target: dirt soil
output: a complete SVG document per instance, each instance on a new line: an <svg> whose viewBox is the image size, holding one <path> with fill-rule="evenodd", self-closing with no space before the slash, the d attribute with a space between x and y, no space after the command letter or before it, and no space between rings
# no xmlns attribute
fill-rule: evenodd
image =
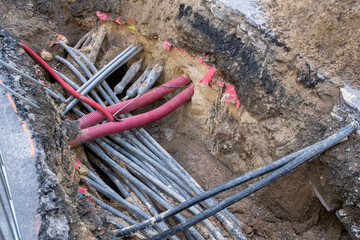
<svg viewBox="0 0 360 240"><path fill-rule="evenodd" d="M285 0L277 0L275 1L260 1L263 9L267 11L267 16L269 20L267 26L271 31L275 32L276 38L287 45L293 52L304 56L311 65L318 68L329 78L339 78L346 83L358 88L360 83L360 71L359 67L360 55L360 45L359 41L360 31L359 27L360 21L360 3L355 0L350 0L340 1L334 0L330 1L322 0L316 1L305 0L301 1Z"/></svg>
<svg viewBox="0 0 360 240"><path fill-rule="evenodd" d="M183 74L188 75L195 84L195 94L191 101L172 115L159 122L149 125L148 129L159 141L188 171L206 189L210 188L311 144L329 135L349 121L347 112L341 107L334 113L334 107L342 104L339 94L339 87L345 82L359 88L358 50L359 20L359 4L355 1L334 1L330 4L321 0L315 9L311 1L266 1L262 3L269 14L269 29L274 30L278 41L270 40L267 34L256 37L269 44L264 53L248 42L249 37L238 31L237 22L241 17L232 13L229 18L222 19L214 14L209 1L119 1L0 1L0 25L17 39L29 45L38 52L55 40L59 33L69 38L69 45L74 45L80 37L95 26L103 24L106 28L107 34L96 64L99 69L132 42L141 43L145 50L129 63L144 57L143 71L146 65L158 62L166 66L158 84ZM358 164L358 135L352 135L348 141L334 148L268 187L230 207L243 223L243 232L251 239L350 239L348 234L333 212L327 212L313 192L309 179L316 185L321 184L322 176L328 176L341 197L337 199L339 206L350 212L358 211L359 193L355 191L360 184L354 177L360 170ZM64 144L69 135L57 110L46 110L46 113L33 113L37 116L47 116L35 128L46 151L47 163L56 176L59 185L52 183L57 193L65 202L60 202L61 208L43 211L44 219L50 214L66 213L71 238L84 239L91 235L99 237L104 232L96 226L101 223L101 211L90 211L88 200L76 197L81 172L73 170L75 154L87 162L81 148L71 153ZM219 101L224 90L215 84L212 88L198 83L208 70L206 66L196 61L199 56L216 68L216 78L234 84L241 103L240 109ZM129 23L135 22L136 30L110 22L105 24L98 21L95 13L98 9ZM194 58L177 50L164 51L161 46L163 40L170 40L178 47L199 55ZM54 45L51 53L66 56L65 51ZM50 236L46 231L48 225L43 224L43 239ZM325 75L324 79L317 79L317 68ZM236 190L219 195L219 200L228 196ZM124 68L110 79L115 79L122 76ZM55 61L51 61L52 66L63 67ZM305 81L297 80L303 72ZM337 120L332 117L335 113L342 120ZM29 62L31 72L35 63ZM139 15L139 9L147 9ZM59 89L56 83L50 86ZM171 95L157 103L166 101ZM158 106L156 104L141 111ZM320 15L314 10L322 10Z"/></svg>

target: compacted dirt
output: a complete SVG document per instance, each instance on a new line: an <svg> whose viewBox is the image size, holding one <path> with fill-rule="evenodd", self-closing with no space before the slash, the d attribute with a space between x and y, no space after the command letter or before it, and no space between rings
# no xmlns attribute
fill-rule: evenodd
<svg viewBox="0 0 360 240"><path fill-rule="evenodd" d="M270 40L268 35L254 36L269 44L265 53L254 47L237 27L238 15L229 12L232 19L215 16L211 1L106 1L0 1L0 26L10 33L14 38L27 44L38 52L56 40L58 33L66 36L72 46L87 32L100 24L106 28L107 33L96 64L99 69L131 43L141 43L145 50L128 64L144 57L142 72L148 64L162 63L165 67L158 84L183 74L188 75L195 84L195 94L191 101L171 115L158 122L147 126L147 130L168 150L205 189L210 188L318 141L343 126L349 120L339 96L339 87L345 82L358 88L359 72L359 4L355 1L319 1L316 5L308 0L296 1L281 0L260 2L269 15L268 29L275 32L276 40ZM229 208L244 224L241 230L251 239L349 239L349 235L334 213L325 209L313 192L310 181L318 186L324 176L334 182L328 194L339 206L355 213L360 200L356 191L359 184L354 178L360 170L356 163L358 156L358 135L351 135L348 141L334 148L259 192L235 204ZM89 204L86 199L77 199L76 194L80 173L73 170L74 155L86 159L80 147L73 154L64 146L69 134L59 117L50 117L46 133L40 129L45 123L38 124L40 140L47 151L49 168L55 173L60 185L56 190L59 196L65 198L64 211L69 218L71 238L87 239L90 234L100 238L104 230L96 228L101 213L89 210ZM241 103L240 108L219 101L225 90L214 83L212 88L199 82L209 69L197 60L201 57L208 63L216 67L216 78L234 84ZM101 11L120 18L126 25L100 22L95 11ZM170 40L179 48L199 55L195 57L178 50L166 51L161 47L163 40ZM66 56L64 50L55 45L50 51L55 55ZM122 76L127 67L123 67L119 72L109 78L114 81ZM239 189L234 189L216 197L220 200L226 198ZM155 107L172 96L168 96L155 104L140 111L144 111ZM55 60L49 63L56 67L62 68ZM42 229L45 237L48 225L44 224ZM331 118L335 113L342 121ZM318 69L325 77L319 78ZM54 82L51 87L60 89ZM48 110L53 115L59 112ZM221 4L218 9L226 10ZM352 172L346 172L351 165Z"/></svg>
<svg viewBox="0 0 360 240"><path fill-rule="evenodd" d="M329 1L321 0L316 2L308 0L299 1L285 0L278 0L274 1L260 1L263 7L268 13L268 26L275 34L278 39L283 42L295 52L304 56L306 56L307 60L312 66L317 67L330 78L338 78L355 87L359 87L360 73L359 67L360 57L360 46L359 40L360 32L359 28L360 20L360 3L354 0L336 1L337 0Z"/></svg>

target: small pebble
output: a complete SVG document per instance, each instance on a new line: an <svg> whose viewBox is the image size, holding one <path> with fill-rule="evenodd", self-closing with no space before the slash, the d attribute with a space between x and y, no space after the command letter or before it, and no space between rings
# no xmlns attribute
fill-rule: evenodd
<svg viewBox="0 0 360 240"><path fill-rule="evenodd" d="M51 61L53 58L53 56L50 52L45 49L43 49L40 53L41 58L45 60L46 61Z"/></svg>

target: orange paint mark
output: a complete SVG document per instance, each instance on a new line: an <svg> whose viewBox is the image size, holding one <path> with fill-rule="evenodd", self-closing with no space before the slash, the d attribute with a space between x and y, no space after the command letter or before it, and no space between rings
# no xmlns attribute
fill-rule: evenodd
<svg viewBox="0 0 360 240"><path fill-rule="evenodd" d="M39 234L39 233L41 225L41 221L40 217L37 217L36 220L36 230L38 236Z"/></svg>
<svg viewBox="0 0 360 240"><path fill-rule="evenodd" d="M17 112L18 114L16 106L12 98L11 99L11 95L8 93L7 92L7 96L16 114ZM3 83L3 82L0 78L0 83L4 84Z"/></svg>
<svg viewBox="0 0 360 240"><path fill-rule="evenodd" d="M29 141L30 145L30 156L35 156L35 146L30 134L30 133L24 121L19 117L19 121L20 121L25 131L28 136ZM7 96L16 114L17 112L18 114L17 109L15 103L11 97L12 96L8 93L7 92ZM0 83L4 83L3 82L0 78Z"/></svg>
<svg viewBox="0 0 360 240"><path fill-rule="evenodd" d="M29 141L30 145L30 156L33 156L31 157L35 156L35 146L30 134L30 133L24 121L20 118L19 119L20 121L23 127L23 128L28 136Z"/></svg>
<svg viewBox="0 0 360 240"><path fill-rule="evenodd" d="M16 114L17 112L18 114L17 109L15 103L11 97L12 96L8 93L7 92L7 96Z"/></svg>

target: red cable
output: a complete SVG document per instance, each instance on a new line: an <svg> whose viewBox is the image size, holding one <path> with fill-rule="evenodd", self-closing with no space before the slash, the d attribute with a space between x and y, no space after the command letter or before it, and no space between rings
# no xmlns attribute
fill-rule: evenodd
<svg viewBox="0 0 360 240"><path fill-rule="evenodd" d="M180 76L167 82L159 87L152 90L137 98L128 100L123 102L111 105L106 108L111 114L115 114L118 110L126 106L126 107L119 112L118 115L123 113L132 111L136 109L151 103L156 100L177 89L176 86L183 86L188 84L192 81L190 79L184 76ZM93 125L101 121L105 120L104 116L98 111L93 112L88 114L78 119L79 128L83 129ZM130 101L132 104L127 105Z"/></svg>
<svg viewBox="0 0 360 240"><path fill-rule="evenodd" d="M40 65L54 77L65 90L78 99L86 103L102 113L108 120L109 122L113 122L114 118L110 112L99 104L83 95L76 91L63 80L46 62L31 49L31 48L24 44L19 42L19 43L29 55L35 59Z"/></svg>
<svg viewBox="0 0 360 240"><path fill-rule="evenodd" d="M151 111L131 117L122 119L121 122L110 122L97 125L81 130L81 134L75 139L68 142L70 147L75 147L81 144L94 139L105 136L124 131L134 128L142 126L156 121L166 116L175 110L183 104L194 95L194 87L191 83L191 85L177 95L173 98L161 106Z"/></svg>

